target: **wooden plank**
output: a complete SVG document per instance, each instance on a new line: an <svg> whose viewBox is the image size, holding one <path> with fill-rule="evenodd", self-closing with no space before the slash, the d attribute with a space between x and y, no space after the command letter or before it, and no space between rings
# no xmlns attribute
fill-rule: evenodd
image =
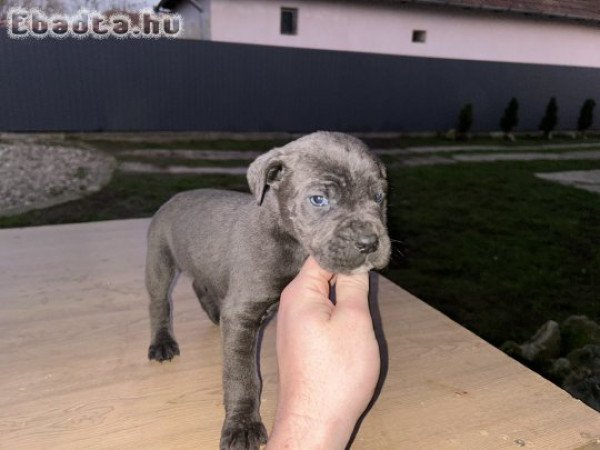
<svg viewBox="0 0 600 450"><path fill-rule="evenodd" d="M174 292L175 332L183 354L170 363L160 364L146 360L149 331L143 273L147 220L130 220L22 229L0 230L0 330L0 449L160 449L217 448L222 419L221 350L218 328L205 317L192 292L189 281L182 278ZM381 276L378 290L380 311L389 354L387 377L379 399L362 426L352 448L359 449L492 449L527 448L550 449L600 448L600 415ZM265 330L261 355L263 383L262 417L270 429L276 403L277 369L274 353L274 321Z"/></svg>

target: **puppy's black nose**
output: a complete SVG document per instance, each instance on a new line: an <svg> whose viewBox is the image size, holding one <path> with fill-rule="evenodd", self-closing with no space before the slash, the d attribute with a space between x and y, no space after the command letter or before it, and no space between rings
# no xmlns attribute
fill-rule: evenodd
<svg viewBox="0 0 600 450"><path fill-rule="evenodd" d="M371 253L377 250L379 243L378 238L376 234L369 234L365 233L358 236L358 238L355 243L356 248L358 249L360 253L366 254Z"/></svg>

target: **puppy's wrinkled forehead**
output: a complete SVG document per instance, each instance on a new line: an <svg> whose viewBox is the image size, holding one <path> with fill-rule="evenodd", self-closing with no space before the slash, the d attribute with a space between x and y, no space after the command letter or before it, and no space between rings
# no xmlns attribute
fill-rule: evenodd
<svg viewBox="0 0 600 450"><path fill-rule="evenodd" d="M304 137L293 142L293 151L288 154L293 161L292 165L295 173L295 178L302 180L316 179L331 182L346 188L355 183L380 184L385 183L385 169L383 165L369 150L363 142L356 138L342 133L322 132L317 132Z"/></svg>

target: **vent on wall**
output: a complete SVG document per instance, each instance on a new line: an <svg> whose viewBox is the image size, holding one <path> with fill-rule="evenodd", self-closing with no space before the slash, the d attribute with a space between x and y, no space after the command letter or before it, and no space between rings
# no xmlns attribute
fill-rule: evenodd
<svg viewBox="0 0 600 450"><path fill-rule="evenodd" d="M281 8L280 25L280 33L283 35L297 35L298 15L298 8Z"/></svg>
<svg viewBox="0 0 600 450"><path fill-rule="evenodd" d="M424 30L413 30L412 37L412 42L415 43L425 43L426 41L427 32Z"/></svg>

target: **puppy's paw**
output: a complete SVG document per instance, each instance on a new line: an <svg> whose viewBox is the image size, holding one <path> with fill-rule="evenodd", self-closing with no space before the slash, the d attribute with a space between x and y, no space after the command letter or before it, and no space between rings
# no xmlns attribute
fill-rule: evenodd
<svg viewBox="0 0 600 450"><path fill-rule="evenodd" d="M172 337L168 331L163 330L158 333L156 337L149 347L148 354L148 358L151 360L155 360L162 362L166 360L170 360L174 357L180 354L179 347L176 341Z"/></svg>
<svg viewBox="0 0 600 450"><path fill-rule="evenodd" d="M266 444L268 435L266 429L260 419L254 420L239 417L225 420L222 431L220 445L220 450L258 450L261 444Z"/></svg>

